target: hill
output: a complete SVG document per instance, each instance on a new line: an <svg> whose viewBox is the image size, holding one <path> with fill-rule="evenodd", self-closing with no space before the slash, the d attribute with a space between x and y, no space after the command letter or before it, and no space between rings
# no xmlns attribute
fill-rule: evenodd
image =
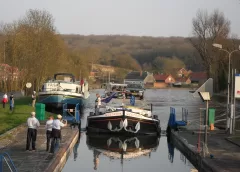
<svg viewBox="0 0 240 172"><path fill-rule="evenodd" d="M91 35L87 36L79 35L61 35L63 39L69 48L76 51L77 50L87 49L91 48L95 53L93 61L100 64L105 65L110 65L124 68L129 69L138 70L159 71L164 71L161 62L156 58L158 57L176 59L182 61L185 66L174 66L177 67L185 67L193 71L199 71L203 69L201 60L198 54L189 42L188 38L178 37L150 37L142 36L144 37L121 35Z"/></svg>
<svg viewBox="0 0 240 172"><path fill-rule="evenodd" d="M99 79L97 80L103 83L106 82L108 82L111 77L111 81L118 82L122 83L125 77L131 70L128 70L123 68L115 67L104 65L96 64L92 64L91 67L90 77L89 78L93 80L91 81L95 81L95 79Z"/></svg>

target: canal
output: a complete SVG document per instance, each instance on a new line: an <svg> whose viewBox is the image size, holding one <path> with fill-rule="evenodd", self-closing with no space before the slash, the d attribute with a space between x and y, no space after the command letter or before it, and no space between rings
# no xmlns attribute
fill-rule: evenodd
<svg viewBox="0 0 240 172"><path fill-rule="evenodd" d="M131 172L135 171L144 172L147 170L150 172L157 171L171 171L186 172L196 168L185 158L183 154L167 141L166 136L156 137L111 137L113 136L98 137L86 135L86 133L82 132L78 141L74 147L72 153L69 157L67 162L62 172L75 171L96 171L103 172L110 171L119 172L117 171ZM194 98L188 90L180 89L147 89L145 93L145 100L149 103L153 103L153 114L158 116L161 122L162 130L165 130L168 122L170 107L174 107L176 110L176 115L177 119L181 119L182 115L181 114L183 107L189 110L188 121L197 125L199 121L199 108L204 108L205 106L203 102L198 98ZM94 106L95 94L98 93L103 94L104 90L100 89L91 91L91 97L82 117L82 128L86 128L86 119L88 114L93 110ZM209 106L213 106L224 113L224 101L213 103ZM123 154L123 150L125 150Z"/></svg>

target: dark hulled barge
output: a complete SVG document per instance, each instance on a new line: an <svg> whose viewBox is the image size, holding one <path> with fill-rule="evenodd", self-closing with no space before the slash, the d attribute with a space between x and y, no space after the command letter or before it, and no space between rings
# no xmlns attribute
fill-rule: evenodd
<svg viewBox="0 0 240 172"><path fill-rule="evenodd" d="M90 114L87 119L87 132L90 133L103 133L114 134L137 135L160 135L161 131L160 125L160 121L156 115L152 115L151 110L147 109L144 109L132 106L122 106L116 107L106 106L102 112L98 115L91 113Z"/></svg>

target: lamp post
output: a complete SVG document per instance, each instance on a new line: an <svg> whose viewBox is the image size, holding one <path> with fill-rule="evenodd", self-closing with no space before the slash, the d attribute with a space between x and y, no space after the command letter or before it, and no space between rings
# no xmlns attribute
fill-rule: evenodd
<svg viewBox="0 0 240 172"><path fill-rule="evenodd" d="M226 122L226 129L227 131L229 127L228 123L229 125L229 118L230 106L229 102L230 104L230 72L231 68L230 70L231 66L230 68L231 62L231 55L235 52L239 51L240 50L240 46L239 45L239 49L234 50L230 52L228 50L224 49L223 49L221 44L217 44L216 43L212 44L212 45L220 50L228 53L229 66L228 69L228 87L227 102L227 107ZM232 114L232 111L231 112Z"/></svg>
<svg viewBox="0 0 240 172"><path fill-rule="evenodd" d="M204 140L204 149L202 150L206 150L202 153L204 153L204 158L205 156L205 152L209 152L207 150L207 137L208 121L208 110L210 98L210 96L209 92L198 92L200 96L204 103L205 101L206 103L206 110L205 121L205 125Z"/></svg>

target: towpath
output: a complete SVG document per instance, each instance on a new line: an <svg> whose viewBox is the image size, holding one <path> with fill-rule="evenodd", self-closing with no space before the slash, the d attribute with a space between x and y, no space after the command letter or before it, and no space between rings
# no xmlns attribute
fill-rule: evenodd
<svg viewBox="0 0 240 172"><path fill-rule="evenodd" d="M26 132L27 130L25 126L21 126L16 128L14 132L10 132L5 134L0 141L1 148L0 149L0 154L4 152L8 153L12 159L14 164L19 172L34 172L53 171L57 169L61 169L65 163L64 158L66 159L69 154L70 149L74 146L75 143L72 143L77 140L78 134L78 129L71 129L70 127L66 127L62 129L62 140L60 144L59 148L53 155L46 151L46 144L45 127L43 122L38 131L36 145L36 152L28 151L25 150L26 144ZM3 171L7 170L7 166L5 162L3 162Z"/></svg>

